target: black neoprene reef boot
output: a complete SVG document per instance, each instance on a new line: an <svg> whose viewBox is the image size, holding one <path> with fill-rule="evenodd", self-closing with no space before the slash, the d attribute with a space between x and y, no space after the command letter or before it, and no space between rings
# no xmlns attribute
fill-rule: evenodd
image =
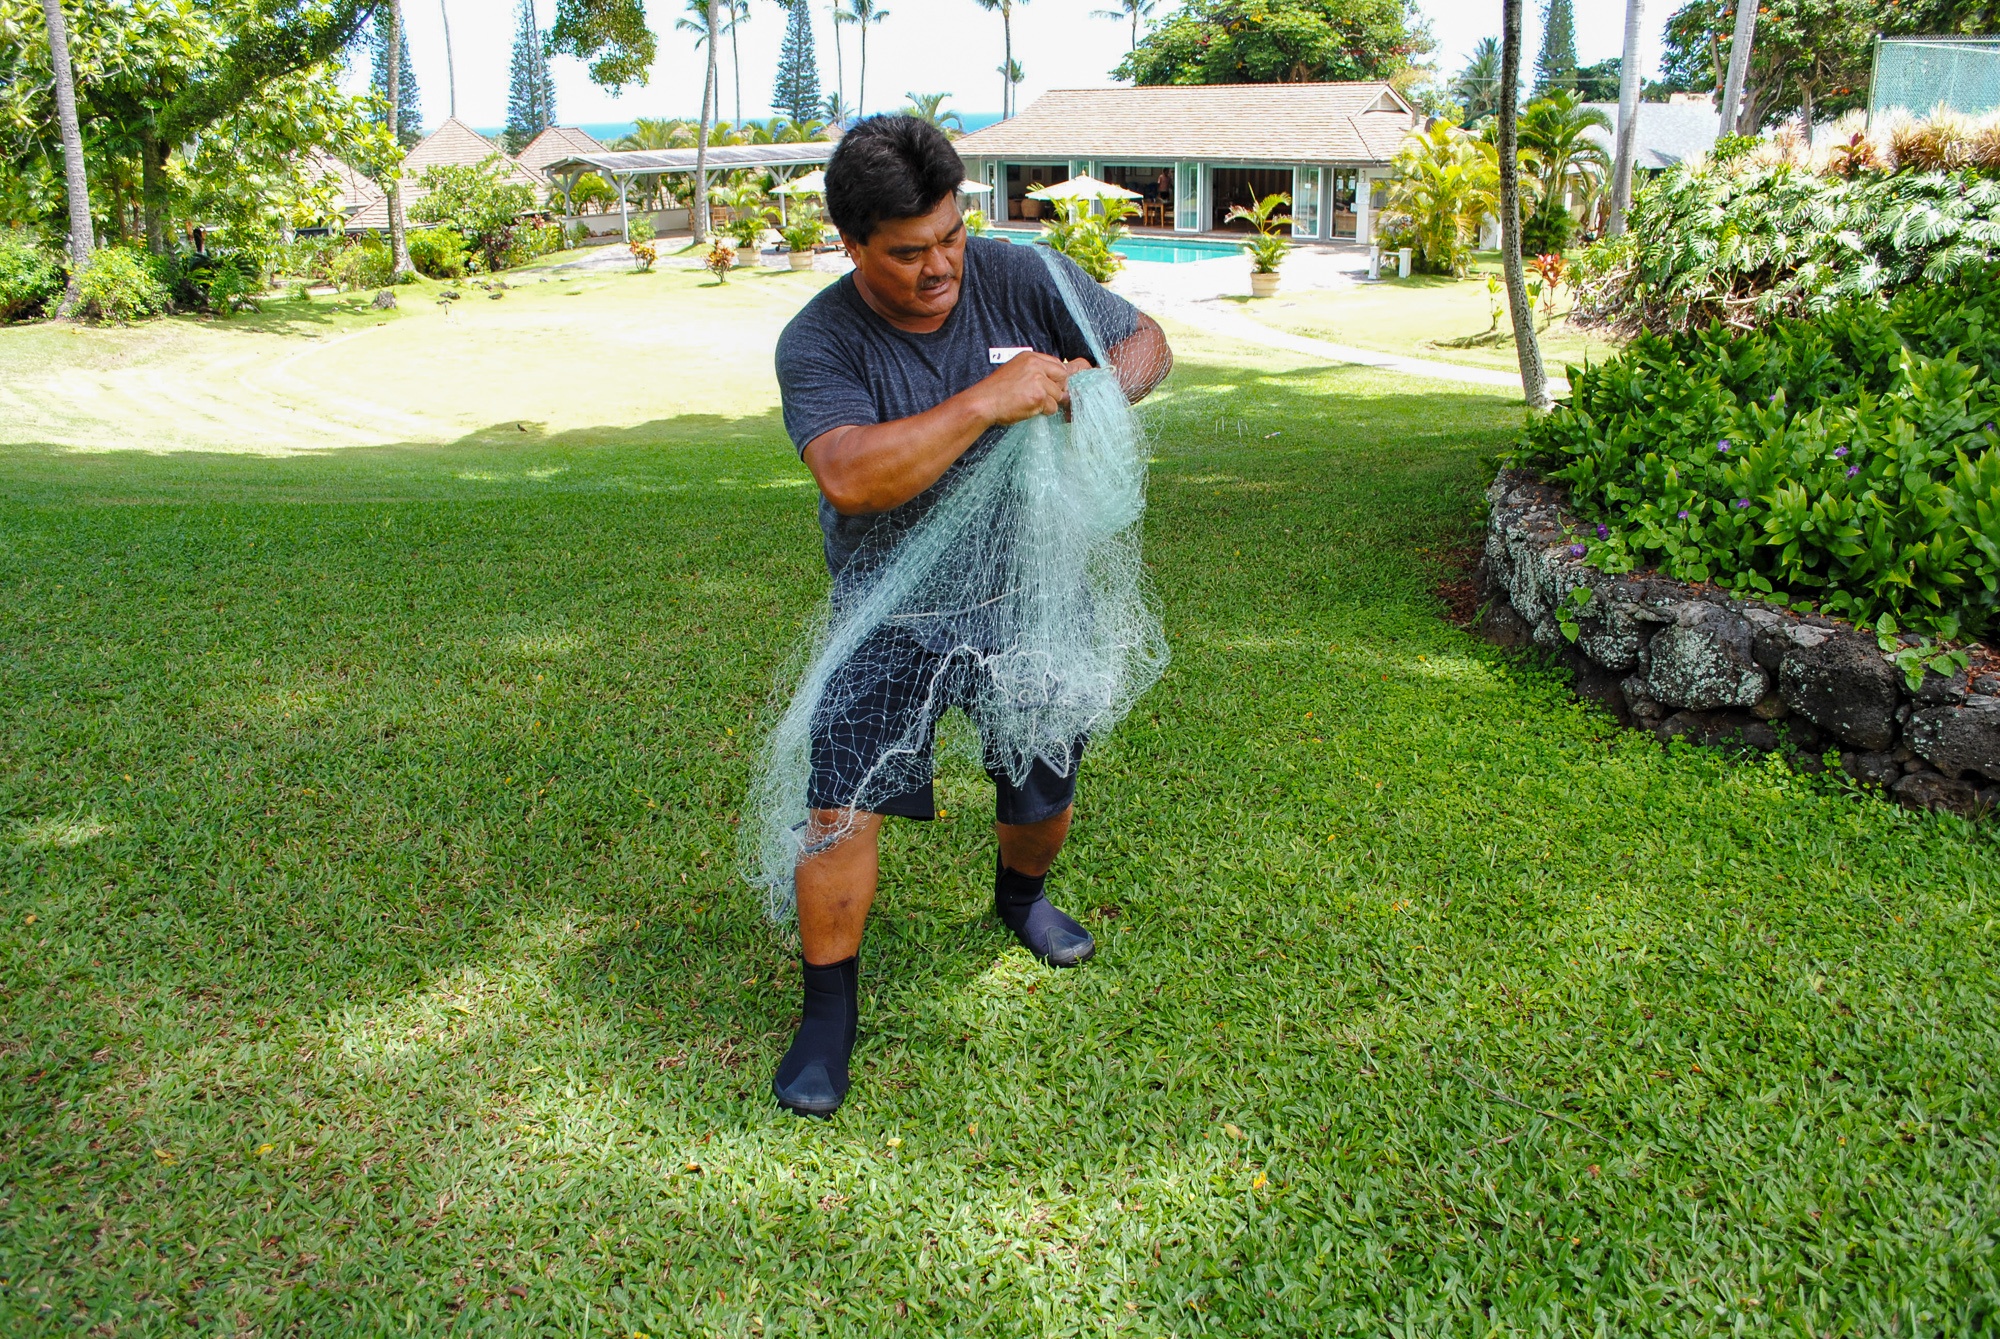
<svg viewBox="0 0 2000 1339"><path fill-rule="evenodd" d="M850 1087L849 1060L855 1043L858 1020L858 955L830 965L814 966L801 958L804 1000L802 1017L795 1040L778 1067L771 1087L780 1106L802 1115L828 1117L838 1109Z"/></svg>
<svg viewBox="0 0 2000 1339"><path fill-rule="evenodd" d="M1052 967L1078 966L1094 954L1094 939L1079 923L1049 902L1044 892L1045 876L1031 878L1008 867L1001 858L996 858L995 913L1033 955Z"/></svg>

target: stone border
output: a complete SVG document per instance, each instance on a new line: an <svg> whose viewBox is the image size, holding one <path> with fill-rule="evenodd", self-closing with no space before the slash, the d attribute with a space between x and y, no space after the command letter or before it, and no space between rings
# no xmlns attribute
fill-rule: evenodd
<svg viewBox="0 0 2000 1339"><path fill-rule="evenodd" d="M1916 693L1878 648L1875 635L1822 616L1805 615L1647 572L1610 576L1586 565L1564 490L1525 471L1502 469L1487 494L1491 510L1475 582L1484 602L1480 630L1499 646L1541 648L1573 671L1577 694L1604 704L1623 725L1650 730L1661 739L1771 751L1789 745L1804 770L1824 771L1823 754L1837 749L1841 768L1855 780L1881 788L1906 806L1971 816L2000 807L2000 675L1985 673L1950 679L1929 672ZM1570 641L1557 611L1570 611L1578 636ZM1580 586L1592 592L1587 604L1572 603Z"/></svg>

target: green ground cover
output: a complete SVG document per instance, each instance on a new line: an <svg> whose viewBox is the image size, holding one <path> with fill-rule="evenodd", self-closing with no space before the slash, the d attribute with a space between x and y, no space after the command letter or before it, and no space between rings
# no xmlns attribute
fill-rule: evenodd
<svg viewBox="0 0 2000 1339"><path fill-rule="evenodd" d="M697 388L638 341L597 382L735 404L560 429L520 406L555 399L523 334L495 325L484 418L455 437L265 458L236 451L0 449L0 1284L0 1332L413 1334L1976 1333L1996 1316L1996 901L2000 862L1990 830L1905 811L1781 771L1633 736L1448 623L1433 592L1442 556L1470 535L1490 460L1519 421L1506 399L1255 354L1176 332L1182 363L1161 400L1148 542L1176 661L1130 723L1085 763L1081 820L1056 882L1102 945L1088 968L1040 970L987 917L989 791L963 766L943 775L944 821L893 826L870 940L855 1095L827 1124L782 1115L765 1087L796 1016L790 948L730 872L734 816L774 668L823 589L808 481L780 433L766 369L723 356ZM665 276L591 298L614 327L650 292L657 330L696 325L712 346L767 328L761 293L732 281L741 329ZM367 395L395 322L326 349L309 390ZM174 333L238 355L247 332ZM123 445L157 444L134 413Z"/></svg>
<svg viewBox="0 0 2000 1339"><path fill-rule="evenodd" d="M1273 299L1239 299L1249 316L1291 333L1367 349L1480 367L1514 370L1519 367L1503 299L1496 337L1487 338L1494 321L1485 276L1499 273L1496 260L1481 259L1469 279L1420 275L1339 289L1280 293ZM1557 320L1539 335L1543 355L1552 375L1560 376L1566 363L1602 362L1620 347L1600 332L1577 330L1566 319L1572 300L1566 288L1557 299Z"/></svg>

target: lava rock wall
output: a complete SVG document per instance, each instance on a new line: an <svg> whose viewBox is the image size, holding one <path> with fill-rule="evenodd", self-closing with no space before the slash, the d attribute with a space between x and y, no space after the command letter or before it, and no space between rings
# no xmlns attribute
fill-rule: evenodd
<svg viewBox="0 0 2000 1339"><path fill-rule="evenodd" d="M1487 494L1492 508L1477 576L1483 601L1482 632L1501 646L1541 648L1572 669L1579 695L1599 701L1627 726L1649 730L1661 739L1771 751L1789 745L1801 766L1816 771L1833 752L1848 775L1884 790L1907 806L1973 815L2000 807L2000 675L1927 676L1914 693L1870 632L1818 615L1805 615L1649 573L1609 575L1586 566L1563 490L1521 470L1502 470Z"/></svg>

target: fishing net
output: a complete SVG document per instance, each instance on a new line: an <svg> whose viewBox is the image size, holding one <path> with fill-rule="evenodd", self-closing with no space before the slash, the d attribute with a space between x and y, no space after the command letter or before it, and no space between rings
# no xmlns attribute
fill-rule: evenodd
<svg viewBox="0 0 2000 1339"><path fill-rule="evenodd" d="M932 508L915 524L849 561L869 577L850 590L838 587L791 662L790 698L768 735L740 830L744 877L762 889L774 920L794 910L793 873L802 856L828 849L851 834L855 815L922 788L932 779L933 725L946 707L962 709L979 733L979 762L1019 786L1038 763L1066 777L1076 768L1082 743L1103 739L1164 670L1168 649L1141 562L1140 539L1147 457L1143 434L1086 306L1065 270L1043 254L1069 312L1085 335L1095 367L1069 378L1070 413L1020 422L964 461ZM862 747L866 748L829 769L826 751ZM813 822L813 810L844 814L837 823ZM842 777L837 797L825 792L829 773ZM816 783L813 741L817 732L823 750Z"/></svg>

